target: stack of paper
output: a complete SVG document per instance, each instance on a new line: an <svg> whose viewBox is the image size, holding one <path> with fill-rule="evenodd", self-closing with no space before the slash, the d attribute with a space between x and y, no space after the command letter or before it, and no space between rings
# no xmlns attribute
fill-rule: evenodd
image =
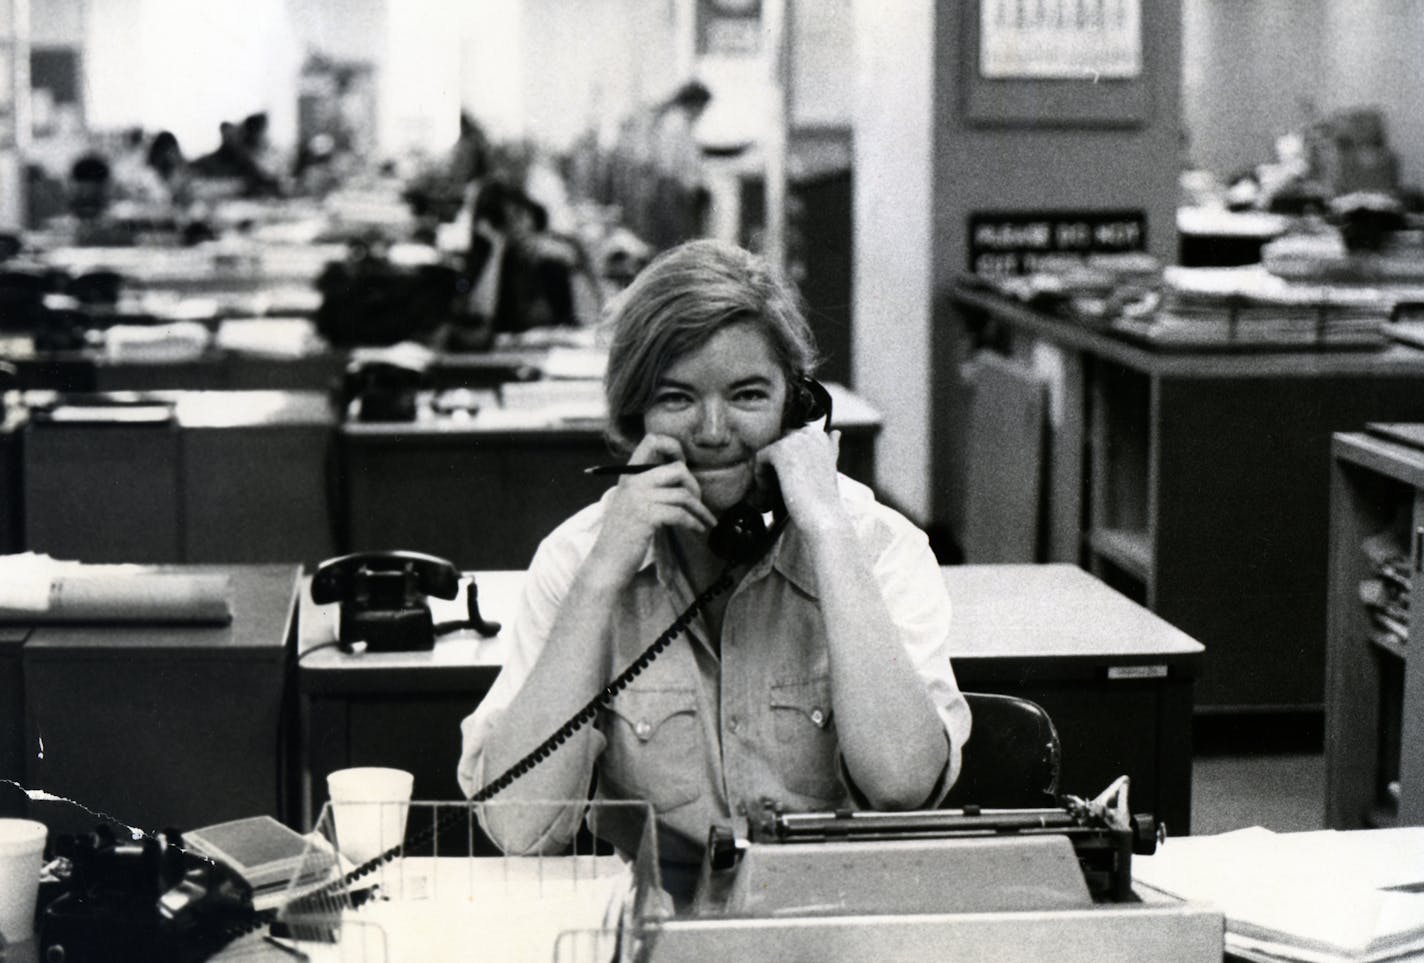
<svg viewBox="0 0 1424 963"><path fill-rule="evenodd" d="M1424 828L1340 832L1334 831L1280 834L1256 827L1220 835L1167 840L1154 856L1134 858L1134 881L1178 898L1214 904L1226 915L1226 949L1249 959L1324 962L1385 960L1424 950Z"/></svg>
<svg viewBox="0 0 1424 963"><path fill-rule="evenodd" d="M1243 268L1168 268L1164 271L1164 288L1157 312L1147 317L1124 317L1114 325L1119 331L1161 344L1330 347L1383 345L1385 338L1383 327L1394 306L1395 298L1385 292L1368 287L1292 284L1257 265Z"/></svg>

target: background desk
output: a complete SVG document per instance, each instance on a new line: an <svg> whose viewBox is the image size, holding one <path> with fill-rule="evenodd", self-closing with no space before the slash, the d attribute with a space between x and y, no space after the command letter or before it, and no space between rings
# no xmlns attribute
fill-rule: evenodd
<svg viewBox="0 0 1424 963"><path fill-rule="evenodd" d="M571 514L596 500L613 480L586 476L583 468L611 460L599 419L563 420L556 404L505 405L493 385L484 385L489 402L472 416L436 415L426 408L417 422L342 423L327 393L296 391L155 391L142 396L173 405L173 419L155 425L41 421L16 404L0 427L0 550L28 549L90 562L203 563L315 562L333 555L369 549L412 549L446 557L467 570L526 567L540 539ZM848 475L871 484L880 416L864 400L832 384L837 426L842 429L841 466ZM483 383L509 369L528 354L446 364L437 377ZM596 381L532 382L535 391L557 397L565 387L599 395ZM18 397L32 407L54 400L54 393L34 391Z"/></svg>
<svg viewBox="0 0 1424 963"><path fill-rule="evenodd" d="M330 489L335 412L325 393L255 391L251 392L162 392L152 396L173 405L173 420L160 425L28 421L20 433L24 545L36 551L88 562L188 563L248 563L290 561L312 563L336 553Z"/></svg>
<svg viewBox="0 0 1424 963"><path fill-rule="evenodd" d="M26 723L24 778L27 786L70 798L145 829L189 828L263 812L282 818L288 815L291 780L286 778L281 728L300 571L295 565L164 568L168 571L232 573L232 622L228 625L169 624L35 625L21 647ZM13 627L0 625L0 640Z"/></svg>
<svg viewBox="0 0 1424 963"><path fill-rule="evenodd" d="M990 395L970 403L993 444L1044 450L1042 527L1037 553L1026 557L979 557L968 551L968 561L1057 561L1083 564L1207 646L1195 700L1199 708L1221 711L1322 710L1324 695L1331 433L1373 421L1424 421L1424 351L1398 346L1381 351L1265 352L1154 351L985 293L957 287L953 295L962 323L976 327L981 341L1002 347L1031 375L1039 372L1036 402L1043 414L1028 427L1007 421L1005 404L977 409ZM987 504L1035 479L1005 471L984 473L964 501ZM937 457L937 473L946 487L967 456L944 423L947 457Z"/></svg>
<svg viewBox="0 0 1424 963"><path fill-rule="evenodd" d="M543 411L482 411L470 420L439 417L408 423L344 423L339 429L348 551L409 548L440 556L467 570L526 568L540 540L562 521L599 498L613 480L584 475L585 467L612 460L599 422L560 422ZM880 416L866 402L837 385L828 385L834 400L834 425L842 431L840 470L869 485L874 483L874 442L880 426Z"/></svg>
<svg viewBox="0 0 1424 963"><path fill-rule="evenodd" d="M1133 809L1157 814L1177 835L1189 831L1192 683L1203 650L1199 644L1074 566L952 566L942 570L954 605L952 659L962 689L1023 695L1043 704L1059 728L1064 757L1061 791L1093 796L1124 772L1131 777ZM311 815L325 799L324 775L347 765L391 765L415 772L417 799L461 799L454 775L460 751L459 721L471 711L496 678L503 660L503 638L483 640L464 632L439 641L433 651L347 656L330 647L300 658L298 677L305 722L304 768L310 777ZM483 614L507 624L517 608L524 572L495 571L476 574ZM299 653L335 638L336 606L314 606L303 592ZM462 604L448 603L454 616Z"/></svg>

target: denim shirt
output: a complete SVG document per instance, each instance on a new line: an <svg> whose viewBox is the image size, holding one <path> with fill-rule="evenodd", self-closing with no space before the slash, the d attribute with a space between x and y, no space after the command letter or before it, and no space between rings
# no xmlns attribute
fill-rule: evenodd
<svg viewBox="0 0 1424 963"><path fill-rule="evenodd" d="M767 556L753 565L728 599L719 646L700 617L600 713L589 759L590 774L597 772L595 799L646 799L657 813L660 859L675 862L699 862L711 825L728 826L740 834L767 807L793 812L864 806L841 763L826 641L814 572L803 540L791 524ZM907 654L944 722L950 758L926 806L936 805L958 776L960 748L969 735L970 717L948 659L949 600L939 567L922 532L902 516L877 502L866 487L841 475L840 490ZM599 532L604 500L571 517L542 542L533 560L502 674L475 712L462 722L463 750L457 775L469 795L493 775L483 771L482 745L499 715L517 693L544 644L564 596ZM660 532L637 574L615 599L607 680L635 659L683 611L696 595L674 560L669 537ZM607 815L592 830L626 854L635 850L642 828ZM553 821L536 848L547 852L568 843L582 814L568 811Z"/></svg>

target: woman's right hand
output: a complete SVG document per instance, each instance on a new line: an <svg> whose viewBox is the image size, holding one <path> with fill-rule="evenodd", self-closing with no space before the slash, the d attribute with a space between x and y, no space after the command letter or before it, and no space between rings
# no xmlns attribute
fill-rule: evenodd
<svg viewBox="0 0 1424 963"><path fill-rule="evenodd" d="M681 444L671 436L647 434L629 458L629 464L654 464L658 466L641 473L621 476L605 510L601 531L590 558L602 566L621 583L632 577L642 562L654 533L661 527L671 526L706 535L716 523L716 518L701 501L699 485L687 467Z"/></svg>

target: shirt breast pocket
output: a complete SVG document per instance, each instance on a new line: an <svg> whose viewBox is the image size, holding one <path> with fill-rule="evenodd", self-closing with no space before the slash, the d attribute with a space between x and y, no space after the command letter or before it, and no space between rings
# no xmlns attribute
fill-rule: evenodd
<svg viewBox="0 0 1424 963"><path fill-rule="evenodd" d="M837 759L838 739L835 729L830 694L830 681L828 675L808 679L773 683L770 688L770 705L775 741L776 761L785 785L794 792L826 802L834 802L844 797Z"/></svg>
<svg viewBox="0 0 1424 963"><path fill-rule="evenodd" d="M660 813L690 802L700 794L703 759L696 693L694 688L645 688L633 686L622 691L611 704L606 730L607 741L600 767L600 778L607 783L607 797L645 799Z"/></svg>

